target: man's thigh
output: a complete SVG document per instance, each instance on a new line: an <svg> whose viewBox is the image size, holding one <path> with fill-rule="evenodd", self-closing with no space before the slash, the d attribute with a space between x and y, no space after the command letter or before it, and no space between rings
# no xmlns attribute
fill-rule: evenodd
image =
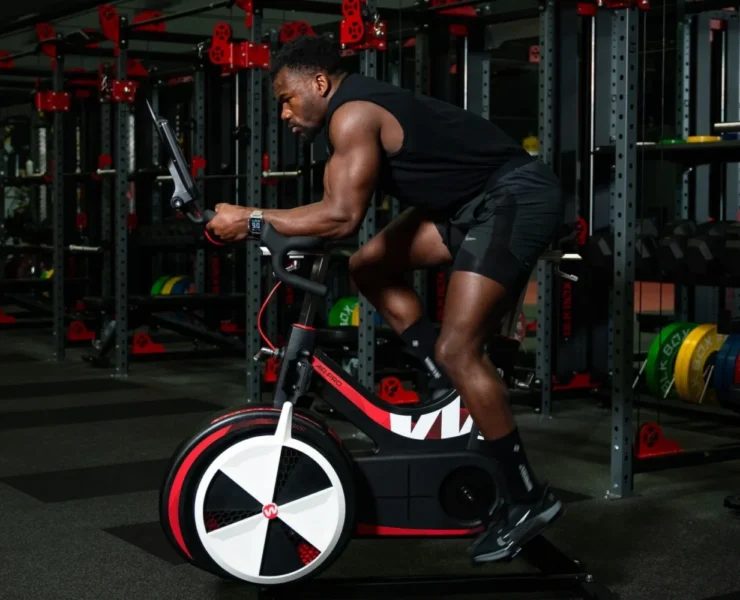
<svg viewBox="0 0 740 600"><path fill-rule="evenodd" d="M486 200L477 204L474 211L465 223L466 214L453 226L457 231L452 251L454 258L452 271L472 272L498 282L506 291L506 303L514 307L526 287L538 258L557 238L563 223L562 194L557 181L539 173L544 166L535 165L520 169L523 173L515 172L493 190L486 194Z"/></svg>
<svg viewBox="0 0 740 600"><path fill-rule="evenodd" d="M427 268L452 263L452 257L431 215L418 208L411 208L406 210L356 252L351 261L356 268L371 267L379 267L397 272Z"/></svg>

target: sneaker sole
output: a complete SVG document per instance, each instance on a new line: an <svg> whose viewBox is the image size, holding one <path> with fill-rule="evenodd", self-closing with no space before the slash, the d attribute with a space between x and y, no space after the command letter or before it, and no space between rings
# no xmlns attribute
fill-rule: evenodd
<svg viewBox="0 0 740 600"><path fill-rule="evenodd" d="M509 558L514 559L527 543L542 533L543 530L563 514L564 510L561 502L557 502L551 508L541 513L529 522L526 527L520 530L520 535L517 535L516 528L512 533L512 543L506 548L493 552L473 557L473 562L493 562Z"/></svg>

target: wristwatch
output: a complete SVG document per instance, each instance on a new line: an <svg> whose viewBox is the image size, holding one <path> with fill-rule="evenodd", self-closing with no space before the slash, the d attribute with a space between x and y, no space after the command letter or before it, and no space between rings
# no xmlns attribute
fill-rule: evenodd
<svg viewBox="0 0 740 600"><path fill-rule="evenodd" d="M262 230L263 216L263 210L256 210L251 213L249 220L249 235L258 236L260 235Z"/></svg>

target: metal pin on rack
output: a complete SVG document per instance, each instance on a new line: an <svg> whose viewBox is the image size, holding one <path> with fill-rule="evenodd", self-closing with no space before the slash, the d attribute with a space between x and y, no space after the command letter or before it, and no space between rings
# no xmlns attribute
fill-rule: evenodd
<svg viewBox="0 0 740 600"><path fill-rule="evenodd" d="M298 177L302 175L302 170L288 171L274 171L266 170L262 172L262 177L267 178L293 178Z"/></svg>
<svg viewBox="0 0 740 600"><path fill-rule="evenodd" d="M706 394L710 382L712 378L713 372L715 367L713 364L704 371L704 386L698 403L702 404Z"/></svg>
<svg viewBox="0 0 740 600"><path fill-rule="evenodd" d="M634 390L635 390L637 386L639 381L645 370L647 362L647 360L646 360L641 363L641 365L639 371L633 383L632 388Z"/></svg>
<svg viewBox="0 0 740 600"><path fill-rule="evenodd" d="M673 377L666 391L663 396L663 399L666 399L672 390L674 386L675 382L675 377Z"/></svg>

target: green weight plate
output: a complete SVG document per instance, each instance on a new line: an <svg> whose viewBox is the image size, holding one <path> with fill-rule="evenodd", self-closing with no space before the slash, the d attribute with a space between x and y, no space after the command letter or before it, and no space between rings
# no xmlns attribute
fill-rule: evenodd
<svg viewBox="0 0 740 600"><path fill-rule="evenodd" d="M155 296L160 295L163 285L172 277L170 275L166 275L161 277L155 281L150 291L150 295Z"/></svg>
<svg viewBox="0 0 740 600"><path fill-rule="evenodd" d="M680 144L685 143L685 139L664 139L659 142L661 144Z"/></svg>
<svg viewBox="0 0 740 600"><path fill-rule="evenodd" d="M357 297L345 297L337 301L332 307L329 313L328 321L329 327L346 326L352 326L352 315L355 307L359 301Z"/></svg>
<svg viewBox="0 0 740 600"><path fill-rule="evenodd" d="M662 399L673 380L675 360L684 338L696 327L696 323L676 322L665 327L656 335L649 349L646 360L645 371L646 382L651 394Z"/></svg>

